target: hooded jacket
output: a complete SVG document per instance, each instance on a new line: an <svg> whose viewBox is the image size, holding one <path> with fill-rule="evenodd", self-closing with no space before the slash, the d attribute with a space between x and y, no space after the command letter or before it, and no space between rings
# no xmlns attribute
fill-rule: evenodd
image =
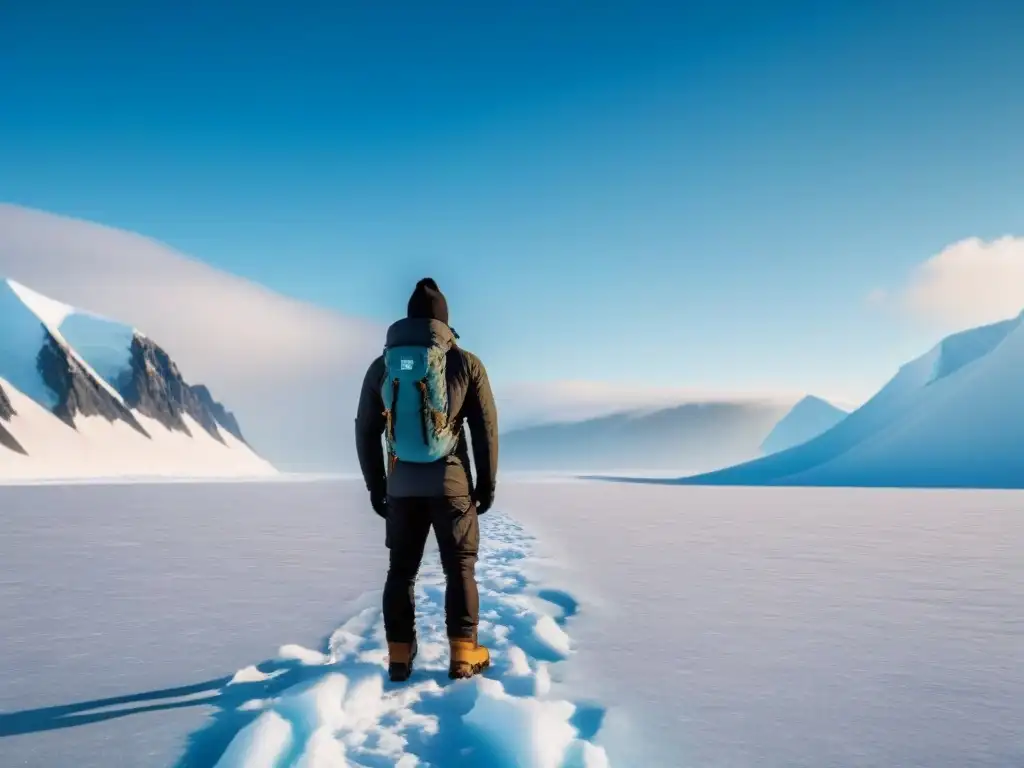
<svg viewBox="0 0 1024 768"><path fill-rule="evenodd" d="M450 418L458 425L459 443L454 453L433 463L421 464L397 461L390 475L386 474L385 455L382 439L386 423L381 392L385 372L383 355L375 359L368 368L362 386L355 425L357 453L364 482L371 493L382 491L393 497L454 497L473 496L475 491L493 492L496 484L498 451L498 433L497 412L485 367L477 356L455 345L456 335L448 325L447 303L433 281L428 278L419 282L409 302L408 317L393 324L388 330L387 345L426 344L434 334L453 342L446 361ZM466 425L472 440L472 450L477 476L474 484L466 438Z"/></svg>

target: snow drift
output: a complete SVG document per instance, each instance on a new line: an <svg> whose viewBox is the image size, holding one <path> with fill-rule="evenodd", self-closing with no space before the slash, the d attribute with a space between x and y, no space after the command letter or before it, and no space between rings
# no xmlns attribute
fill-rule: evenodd
<svg viewBox="0 0 1024 768"><path fill-rule="evenodd" d="M678 482L698 484L1017 488L1024 487L1024 393L1018 383L1024 367L1024 313L1018 317L951 335L920 357L906 364L874 397L823 434L800 445L763 458L707 474L682 479Z"/></svg>
<svg viewBox="0 0 1024 768"><path fill-rule="evenodd" d="M0 479L63 479L97 477L218 476L227 477L276 474L276 470L247 444L235 419L204 387L191 387L163 349L132 327L58 302L12 280L0 281Z"/></svg>

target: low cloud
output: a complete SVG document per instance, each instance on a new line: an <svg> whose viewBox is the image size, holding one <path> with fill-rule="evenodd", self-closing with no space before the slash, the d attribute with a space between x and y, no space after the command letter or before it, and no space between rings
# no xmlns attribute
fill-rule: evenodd
<svg viewBox="0 0 1024 768"><path fill-rule="evenodd" d="M496 395L502 431L553 421L573 421L593 418L624 411L677 406L688 403L763 401L796 402L801 395L794 393L729 392L678 387L652 387L591 381L557 380L545 382L518 382L503 385Z"/></svg>
<svg viewBox="0 0 1024 768"><path fill-rule="evenodd" d="M894 297L905 310L922 319L951 327L962 328L990 323L1015 316L1024 310L1024 238L1005 236L991 241L969 238L953 243L914 269L907 285Z"/></svg>
<svg viewBox="0 0 1024 768"><path fill-rule="evenodd" d="M237 414L248 437L263 454L285 468L336 469L349 458L356 386L367 364L379 350L383 330L372 324L277 294L261 286L205 265L145 236L13 205L0 204L0 276L11 278L53 298L132 325L161 344L178 363L188 381L204 383Z"/></svg>

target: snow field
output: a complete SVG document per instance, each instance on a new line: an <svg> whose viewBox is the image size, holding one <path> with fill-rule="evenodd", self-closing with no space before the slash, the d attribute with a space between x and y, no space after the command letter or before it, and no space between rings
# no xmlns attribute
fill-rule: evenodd
<svg viewBox="0 0 1024 768"><path fill-rule="evenodd" d="M332 768L351 767L476 766L494 768L606 768L609 764L604 748L594 743L604 709L558 696L557 666L571 654L572 643L566 626L578 607L571 596L554 590L533 590L521 570L531 551L532 540L517 523L498 512L481 517L482 541L478 574L481 602L480 640L491 649L492 667L482 676L464 682L447 679L448 649L444 621L444 578L435 552L427 552L417 587L419 651L410 681L392 684L386 677L386 645L378 594L366 595L362 608L330 636L325 653L296 645L283 645L275 659L239 671L223 693L236 704L219 712L202 732L195 734L179 766L214 765L218 768Z"/></svg>

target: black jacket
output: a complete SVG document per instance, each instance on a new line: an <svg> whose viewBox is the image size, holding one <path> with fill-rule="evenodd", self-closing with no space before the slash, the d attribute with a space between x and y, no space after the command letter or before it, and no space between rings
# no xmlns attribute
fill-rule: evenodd
<svg viewBox="0 0 1024 768"><path fill-rule="evenodd" d="M497 411L485 367L475 355L454 345L454 338L448 326L437 320L408 318L393 325L391 333L402 334L402 343L415 343L418 338L426 341L431 334L446 336L453 344L446 361L451 419L458 427L461 438L454 454L431 464L416 464L398 461L389 477L386 473L385 454L382 438L385 427L384 404L380 394L385 372L383 356L374 359L364 377L355 424L356 445L361 471L368 490L386 490L388 495L396 497L450 497L472 496L475 489L470 465L465 426L468 425L477 477L476 486L482 493L493 492L496 485L498 458L498 428Z"/></svg>

